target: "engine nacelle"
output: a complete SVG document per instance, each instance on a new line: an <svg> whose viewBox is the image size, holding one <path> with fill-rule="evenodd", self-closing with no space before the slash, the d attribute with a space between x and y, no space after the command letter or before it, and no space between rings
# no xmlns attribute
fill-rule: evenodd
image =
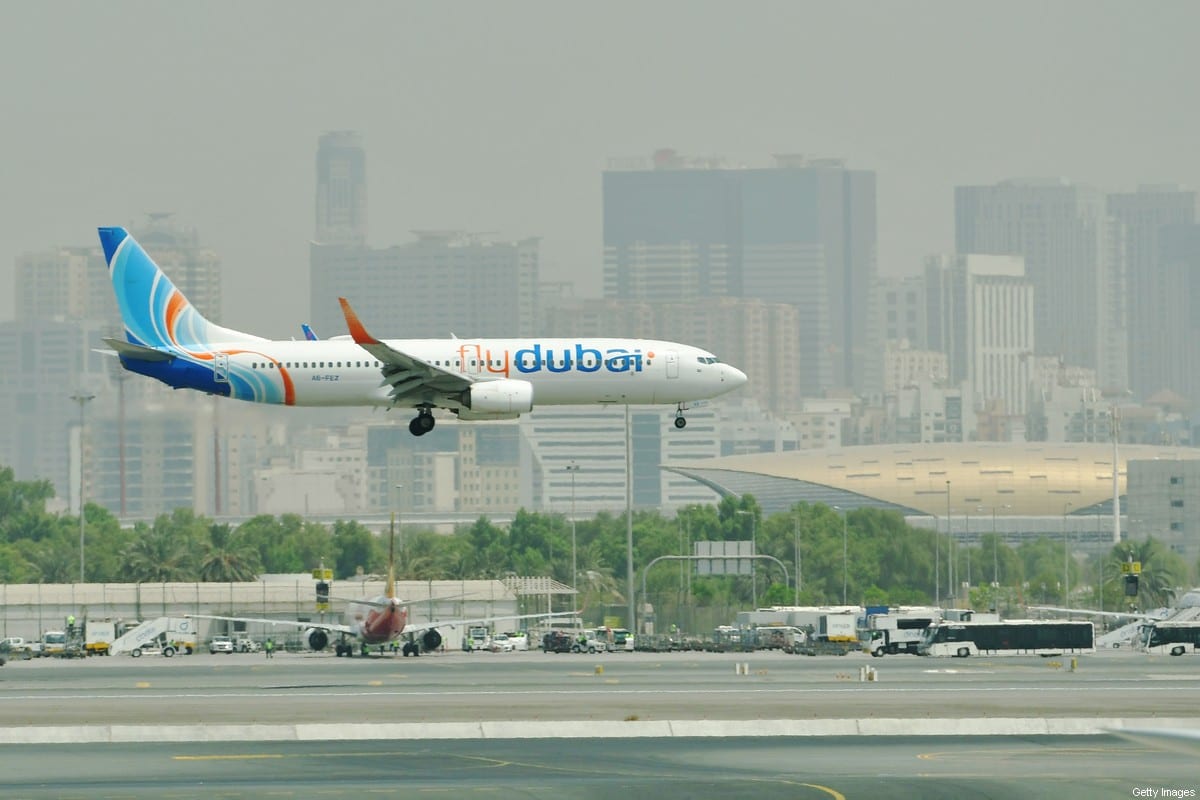
<svg viewBox="0 0 1200 800"><path fill-rule="evenodd" d="M303 635L303 639L307 647L314 651L320 651L325 649L329 643L328 632L322 629L311 628L305 631Z"/></svg>
<svg viewBox="0 0 1200 800"><path fill-rule="evenodd" d="M527 381L512 379L500 379L489 381L482 381L472 384L462 395L462 405L473 415L509 414L515 415L531 411L533 406L533 385Z"/></svg>
<svg viewBox="0 0 1200 800"><path fill-rule="evenodd" d="M430 629L423 634L420 638L421 645L424 651L428 652L437 650L437 648L441 646L443 639L439 632L435 629Z"/></svg>

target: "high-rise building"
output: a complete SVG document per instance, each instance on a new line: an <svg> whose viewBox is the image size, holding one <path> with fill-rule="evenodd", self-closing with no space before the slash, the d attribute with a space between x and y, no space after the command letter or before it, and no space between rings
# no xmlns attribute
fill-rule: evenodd
<svg viewBox="0 0 1200 800"><path fill-rule="evenodd" d="M905 340L912 349L923 349L926 345L926 300L923 276L906 276L902 277L882 277L878 279L876 295L881 313L880 328L884 340L900 341Z"/></svg>
<svg viewBox="0 0 1200 800"><path fill-rule="evenodd" d="M59 498L77 498L77 479L71 480L73 459L77 477L79 444L78 433L79 407L70 397L75 393L100 396L106 384L104 357L92 351L106 331L96 323L28 319L15 322L0 323L0 417L5 421L0 427L0 465L12 467L18 480L46 479L51 481ZM88 440L96 430L98 403L91 403L85 408ZM86 457L87 441L83 445Z"/></svg>
<svg viewBox="0 0 1200 800"><path fill-rule="evenodd" d="M327 336L345 332L345 320L335 298L347 297L364 323L377 335L396 338L532 336L536 333L540 242L537 238L505 242L459 232L419 232L417 242L382 249L314 243L311 247L311 320L318 335Z"/></svg>
<svg viewBox="0 0 1200 800"><path fill-rule="evenodd" d="M928 327L926 336L930 349L946 353L951 384L967 381L974 388L973 408L977 411L990 406L1010 416L1022 416L1025 412L1030 382L1030 359L1035 351L1034 328L1034 289L1026 279L1023 261L1017 256L957 255L932 257L927 261L925 276Z"/></svg>
<svg viewBox="0 0 1200 800"><path fill-rule="evenodd" d="M1196 408L1200 403L1200 224L1165 226L1159 234L1161 253L1155 281L1158 295L1154 308L1157 318L1152 327L1156 344L1140 355L1156 363L1152 393L1166 389L1180 394Z"/></svg>
<svg viewBox="0 0 1200 800"><path fill-rule="evenodd" d="M793 305L799 310L802 392L817 395L830 388L850 386L861 391L876 389L881 381L881 357L871 313L876 265L875 173L848 169L841 160L806 160L797 156L779 156L771 168L741 169L713 159L685 159L670 151L656 152L652 166L623 161L604 173L604 297L639 302L690 302L703 297L732 296Z"/></svg>
<svg viewBox="0 0 1200 800"><path fill-rule="evenodd" d="M968 186L956 188L956 250L960 253L1024 256L1026 276L1034 288L1034 333L1039 354L1062 356L1066 363L1096 369L1106 387L1127 388L1127 325L1125 309L1125 263L1121 229L1109 218L1102 193L1061 179L1007 181L991 186Z"/></svg>
<svg viewBox="0 0 1200 800"><path fill-rule="evenodd" d="M324 133L319 139L316 161L316 215L314 241L323 244L365 245L367 236L367 196L365 147L362 134L350 131Z"/></svg>
<svg viewBox="0 0 1200 800"><path fill-rule="evenodd" d="M119 318L107 267L99 247L61 247L45 251L23 254L17 258L14 293L17 320L87 320L110 323L119 329Z"/></svg>
<svg viewBox="0 0 1200 800"><path fill-rule="evenodd" d="M1178 300L1168 279L1168 269L1162 259L1161 231L1167 225L1190 225L1196 222L1196 193L1173 186L1140 186L1137 192L1110 194L1107 201L1109 214L1123 225L1128 279L1129 357L1130 387L1138 398L1146 399L1165 387L1183 391L1177 384L1180 366L1171 356L1174 346L1173 337L1179 334L1177 318L1173 319L1172 311L1177 310Z"/></svg>

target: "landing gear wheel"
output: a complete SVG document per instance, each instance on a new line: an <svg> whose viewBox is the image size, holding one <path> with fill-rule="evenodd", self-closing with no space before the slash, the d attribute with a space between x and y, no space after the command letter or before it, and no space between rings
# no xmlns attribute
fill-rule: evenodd
<svg viewBox="0 0 1200 800"><path fill-rule="evenodd" d="M437 421L433 416L429 408L422 407L419 411L418 416L412 419L409 424L410 433L415 436L421 436L433 430Z"/></svg>
<svg viewBox="0 0 1200 800"><path fill-rule="evenodd" d="M682 416L677 416L674 421L674 424L677 429L682 429L687 425L686 419Z"/></svg>

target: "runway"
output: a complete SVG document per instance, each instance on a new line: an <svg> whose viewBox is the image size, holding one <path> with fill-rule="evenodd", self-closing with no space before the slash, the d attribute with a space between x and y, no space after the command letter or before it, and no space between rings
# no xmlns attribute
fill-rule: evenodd
<svg viewBox="0 0 1200 800"><path fill-rule="evenodd" d="M612 654L589 656L532 652L340 659L326 654L233 655L14 662L0 670L0 797L162 796L165 781L171 797L320 795L513 792L523 797L756 797L1130 797L1141 786L1197 791L1200 779L1191 759L1117 739L1104 731L1127 724L1200 727L1200 661L1117 652L1070 659L948 659L789 656L785 654ZM878 681L860 683L860 667L875 667Z"/></svg>

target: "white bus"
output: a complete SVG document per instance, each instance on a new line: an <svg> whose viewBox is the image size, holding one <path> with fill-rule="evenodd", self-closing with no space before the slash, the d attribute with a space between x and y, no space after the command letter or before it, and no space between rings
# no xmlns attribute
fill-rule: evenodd
<svg viewBox="0 0 1200 800"><path fill-rule="evenodd" d="M1095 652L1093 624L1089 621L1034 620L1010 620L999 622L941 622L928 627L918 649L919 655L965 657L975 655L1035 655L1046 656Z"/></svg>
<svg viewBox="0 0 1200 800"><path fill-rule="evenodd" d="M1142 625L1140 632L1140 648L1144 652L1177 656L1187 653L1192 654L1200 653L1200 621L1186 621L1174 622L1161 620Z"/></svg>

